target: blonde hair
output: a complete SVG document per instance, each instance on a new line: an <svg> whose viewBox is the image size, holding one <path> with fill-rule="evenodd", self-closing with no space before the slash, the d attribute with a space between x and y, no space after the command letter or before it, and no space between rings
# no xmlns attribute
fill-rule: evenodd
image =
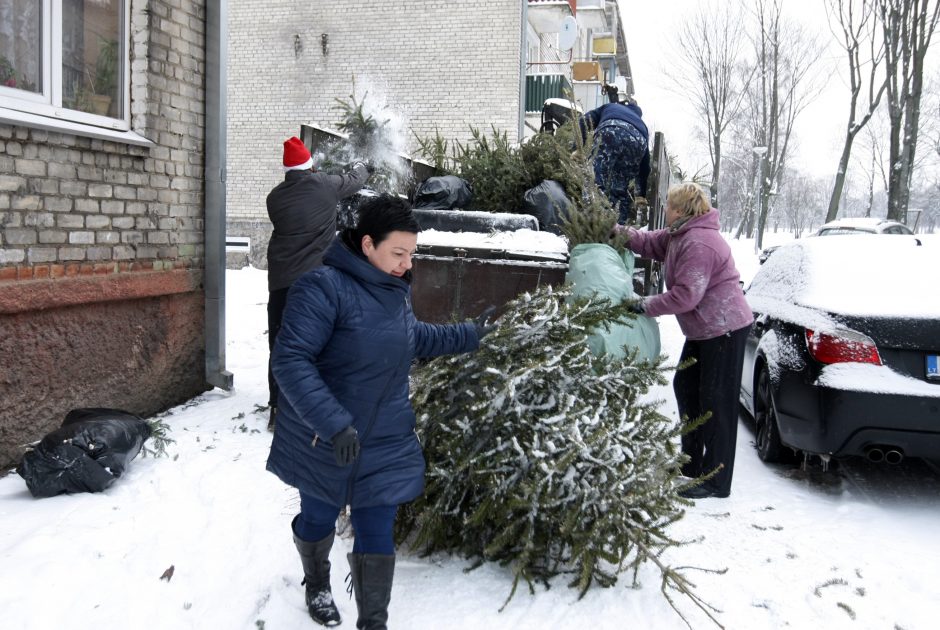
<svg viewBox="0 0 940 630"><path fill-rule="evenodd" d="M667 205L680 212L681 216L700 216L709 212L710 208L710 202L708 197L702 189L697 184L690 182L685 182L670 187L667 194Z"/></svg>

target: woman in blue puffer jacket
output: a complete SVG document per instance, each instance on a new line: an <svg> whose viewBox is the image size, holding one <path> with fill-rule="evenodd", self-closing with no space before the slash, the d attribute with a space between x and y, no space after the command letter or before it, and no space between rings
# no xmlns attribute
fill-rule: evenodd
<svg viewBox="0 0 940 630"><path fill-rule="evenodd" d="M294 539L303 564L308 612L317 623L329 626L340 624L340 616L331 595L329 555L339 511L349 504L355 537L353 552L348 555L359 617L356 628L385 629L395 560L392 532L397 506L417 498L423 491L425 463L415 429L415 416L409 400L409 372L413 358L474 351L489 328L484 321L435 326L416 320L410 302L410 269L419 227L406 201L385 194L362 204L356 229L347 229L327 248L322 267L305 274L292 286L273 354L272 368L280 388L279 411L267 469L300 492L301 510L292 523Z"/></svg>

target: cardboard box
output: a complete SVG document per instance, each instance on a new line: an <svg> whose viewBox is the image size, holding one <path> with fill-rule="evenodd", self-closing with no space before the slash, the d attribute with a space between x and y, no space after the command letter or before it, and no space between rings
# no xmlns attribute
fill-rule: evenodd
<svg viewBox="0 0 940 630"><path fill-rule="evenodd" d="M611 54L616 54L616 43L615 38L611 35L600 35L594 37L592 41L592 51L594 55Z"/></svg>
<svg viewBox="0 0 940 630"><path fill-rule="evenodd" d="M588 62L572 62L572 79L575 81L599 81L601 77L600 63L593 61Z"/></svg>

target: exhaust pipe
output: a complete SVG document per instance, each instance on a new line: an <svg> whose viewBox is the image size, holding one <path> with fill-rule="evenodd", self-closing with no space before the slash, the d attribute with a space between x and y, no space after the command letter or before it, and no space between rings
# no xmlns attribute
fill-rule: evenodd
<svg viewBox="0 0 940 630"><path fill-rule="evenodd" d="M882 462L885 458L885 453L881 448L873 446L866 449L865 454L868 460L874 463Z"/></svg>
<svg viewBox="0 0 940 630"><path fill-rule="evenodd" d="M896 449L891 449L884 453L884 459L887 464L894 465L900 464L904 459L904 454L900 450Z"/></svg>

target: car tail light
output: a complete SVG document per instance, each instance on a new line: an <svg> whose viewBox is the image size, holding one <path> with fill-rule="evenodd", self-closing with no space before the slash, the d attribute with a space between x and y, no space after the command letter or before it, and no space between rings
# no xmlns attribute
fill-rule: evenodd
<svg viewBox="0 0 940 630"><path fill-rule="evenodd" d="M877 348L874 342L870 337L855 331L844 329L837 330L832 333L824 333L806 329L806 341L808 349L813 358L822 363L829 364L849 362L867 363L883 365Z"/></svg>

